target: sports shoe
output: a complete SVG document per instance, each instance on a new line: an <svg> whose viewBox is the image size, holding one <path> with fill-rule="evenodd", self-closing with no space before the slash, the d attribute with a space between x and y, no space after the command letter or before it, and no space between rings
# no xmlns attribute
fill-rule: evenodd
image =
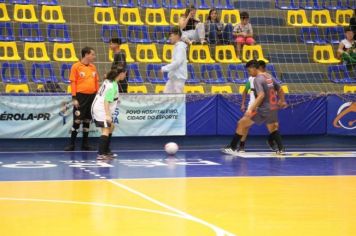
<svg viewBox="0 0 356 236"><path fill-rule="evenodd" d="M110 160L111 158L109 155L105 154L98 154L97 156L97 160Z"/></svg>
<svg viewBox="0 0 356 236"><path fill-rule="evenodd" d="M240 148L236 151L239 153L245 153L245 147L238 147Z"/></svg>
<svg viewBox="0 0 356 236"><path fill-rule="evenodd" d="M105 154L106 155L112 157L110 158L115 158L119 156L117 154L110 151Z"/></svg>
<svg viewBox="0 0 356 236"><path fill-rule="evenodd" d="M267 140L267 143L271 150L275 152L277 151L277 146L274 141Z"/></svg>
<svg viewBox="0 0 356 236"><path fill-rule="evenodd" d="M71 145L66 146L64 149L64 151L74 151L75 149L75 145L69 144Z"/></svg>
<svg viewBox="0 0 356 236"><path fill-rule="evenodd" d="M225 148L221 149L222 152L229 155L237 156L239 153L238 151L232 149L232 148L228 146Z"/></svg>
<svg viewBox="0 0 356 236"><path fill-rule="evenodd" d="M283 150L277 150L276 153L276 155L286 155L285 151Z"/></svg>

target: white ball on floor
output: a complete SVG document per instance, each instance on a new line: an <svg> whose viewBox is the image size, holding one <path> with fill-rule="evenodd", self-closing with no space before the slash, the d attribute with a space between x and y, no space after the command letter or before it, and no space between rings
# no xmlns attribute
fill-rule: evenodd
<svg viewBox="0 0 356 236"><path fill-rule="evenodd" d="M179 148L177 144L173 142L170 142L166 144L164 148L167 154L170 155L175 155L177 152Z"/></svg>

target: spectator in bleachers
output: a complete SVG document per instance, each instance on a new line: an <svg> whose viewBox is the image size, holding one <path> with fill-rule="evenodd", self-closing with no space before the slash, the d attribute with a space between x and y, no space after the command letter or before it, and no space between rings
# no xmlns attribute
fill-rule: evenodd
<svg viewBox="0 0 356 236"><path fill-rule="evenodd" d="M122 42L121 39L117 38L112 38L110 41L110 48L113 52L114 56L114 59L111 68L111 70L115 70L119 67L124 69L126 71L127 69L126 56L124 52L120 50L120 46ZM119 80L118 84L120 93L127 93L128 81L128 73L126 73L126 78L123 80Z"/></svg>
<svg viewBox="0 0 356 236"><path fill-rule="evenodd" d="M338 55L346 65L356 65L356 42L354 38L354 33L351 29L350 27L346 27L345 30L345 39L342 40L339 45L338 50Z"/></svg>
<svg viewBox="0 0 356 236"><path fill-rule="evenodd" d="M186 42L188 44L199 43L204 44L206 43L205 36L205 31L204 24L200 22L200 20L195 17L196 13L196 9L194 5L191 5L188 9L187 7L185 14L179 20L179 26L182 31L182 41Z"/></svg>
<svg viewBox="0 0 356 236"><path fill-rule="evenodd" d="M255 44L255 41L253 37L253 31L252 26L249 22L249 14L246 12L241 12L240 16L241 18L241 23L238 24L234 27L233 34L236 39L235 38L237 54L240 55L241 50L244 44L251 45Z"/></svg>
<svg viewBox="0 0 356 236"><path fill-rule="evenodd" d="M206 39L207 37L209 43L212 44L222 44L223 40L223 33L224 25L222 21L221 22L217 11L215 8L212 8L209 12L209 14L205 23L205 27ZM217 33L212 33L212 32L216 32Z"/></svg>
<svg viewBox="0 0 356 236"><path fill-rule="evenodd" d="M350 27L354 34L354 38L356 41L356 9L354 9L354 15L350 20Z"/></svg>

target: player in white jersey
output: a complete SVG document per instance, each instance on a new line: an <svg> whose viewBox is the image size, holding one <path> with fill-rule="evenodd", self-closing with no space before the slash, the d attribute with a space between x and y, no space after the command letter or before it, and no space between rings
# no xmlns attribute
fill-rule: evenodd
<svg viewBox="0 0 356 236"><path fill-rule="evenodd" d="M116 70L111 70L107 75L105 80L101 86L96 96L92 105L92 116L96 126L101 128L101 134L98 151L98 155L97 159L108 159L113 157L114 155L109 148L113 130L114 130L114 125L112 122L112 115L115 111L119 100L119 91L117 82L120 80L124 80L126 76L126 72L123 68L119 68Z"/></svg>

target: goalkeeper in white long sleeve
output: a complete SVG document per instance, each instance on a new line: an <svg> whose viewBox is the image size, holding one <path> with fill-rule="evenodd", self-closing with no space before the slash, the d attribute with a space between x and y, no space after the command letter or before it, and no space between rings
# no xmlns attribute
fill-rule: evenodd
<svg viewBox="0 0 356 236"><path fill-rule="evenodd" d="M184 93L184 86L186 81L188 77L187 68L187 58L186 54L187 50L187 46L181 39L182 32L178 27L174 27L170 32L170 36L169 37L171 44L174 44L174 46L172 58L172 62L162 67L161 69L161 73L168 72L168 80L165 86L164 93Z"/></svg>

